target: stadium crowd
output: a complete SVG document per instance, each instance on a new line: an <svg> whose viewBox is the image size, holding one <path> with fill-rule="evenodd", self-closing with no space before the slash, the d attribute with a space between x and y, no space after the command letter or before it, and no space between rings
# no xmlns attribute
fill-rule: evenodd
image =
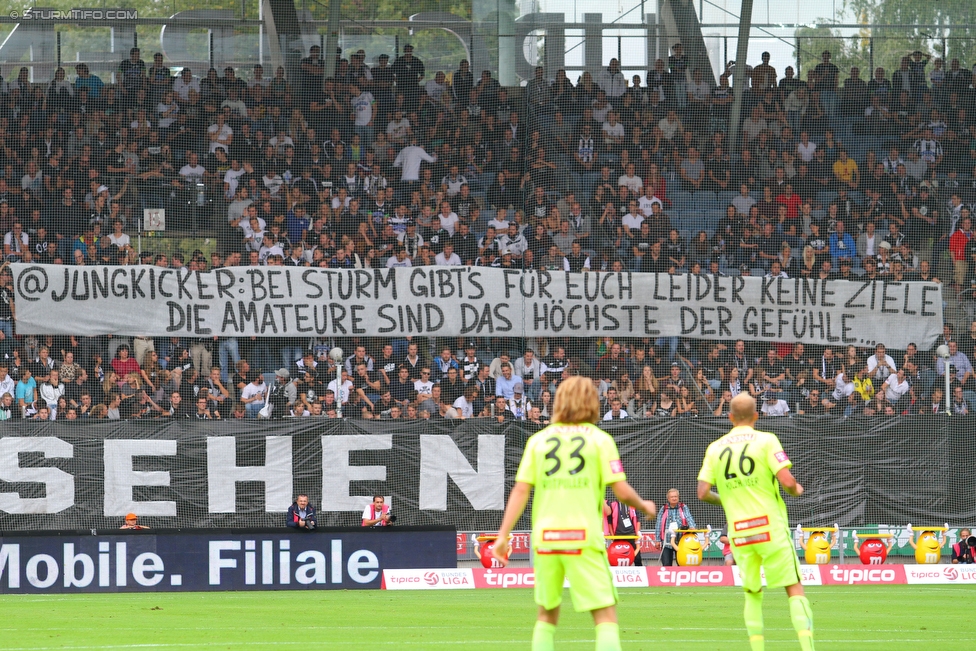
<svg viewBox="0 0 976 651"><path fill-rule="evenodd" d="M781 79L764 52L761 65L749 69L739 148L727 151L732 68L713 87L677 46L642 77L625 78L616 59L596 75L584 72L575 85L562 70L550 81L539 67L523 89L503 89L487 70L476 78L465 60L450 74L430 72L408 44L394 60L382 53L371 68L362 49L338 60L335 76L326 80L320 48L312 47L294 78L256 66L242 79L235 69L172 72L158 52L149 66L134 48L107 84L81 62L72 81L59 68L51 81L33 83L26 67L0 86L0 222L6 261L74 265L151 265L207 270L224 266L277 265L340 268L475 265L521 269L763 275L833 279L944 280L943 300L969 310L976 281L976 249L971 212L976 196L976 95L973 71L916 52L904 57L896 71L839 71L828 51L803 82L789 66ZM724 414L732 397L745 390L763 399L764 414L839 414L966 413L976 405L973 359L976 323L958 339L946 325L953 377L950 397L939 388L946 367L929 350L806 349L802 344L688 340L532 339L207 339L128 337L43 337L16 335L11 275L4 269L0 284L0 418L254 417L276 395L274 415L346 416L372 418L488 417L546 422L558 382L576 373L592 377L599 387L606 419ZM166 209L166 228L186 236L211 235L216 249L141 251L136 235L144 208ZM339 381L327 352L336 345L348 350Z"/></svg>

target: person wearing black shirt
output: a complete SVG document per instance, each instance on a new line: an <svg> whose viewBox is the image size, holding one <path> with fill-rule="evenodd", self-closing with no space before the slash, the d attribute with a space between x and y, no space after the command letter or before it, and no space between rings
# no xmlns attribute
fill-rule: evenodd
<svg viewBox="0 0 976 651"><path fill-rule="evenodd" d="M640 267L639 271L646 273L667 273L674 268L668 257L662 251L662 246L660 241L656 241L651 244L650 252L643 256L640 262ZM642 226L642 232L646 223L646 221Z"/></svg>
<svg viewBox="0 0 976 651"><path fill-rule="evenodd" d="M973 537L970 529L959 529L958 542L952 545L951 550L951 564L972 564L976 563L976 538Z"/></svg>
<svg viewBox="0 0 976 651"><path fill-rule="evenodd" d="M553 244L552 240L543 224L537 224L532 234L527 238L528 242L528 249L532 251L537 259L546 255Z"/></svg>
<svg viewBox="0 0 976 651"><path fill-rule="evenodd" d="M397 377L397 362L394 356L394 350L392 345L388 343L383 346L381 354L374 360L374 368L382 377L385 384L388 385Z"/></svg>
<svg viewBox="0 0 976 651"><path fill-rule="evenodd" d="M408 110L416 110L420 98L421 90L419 84L425 75L425 67L421 60L413 56L414 47L410 44L406 44L403 49L403 55L397 58L392 67L392 71L396 78L397 92L403 94Z"/></svg>
<svg viewBox="0 0 976 651"><path fill-rule="evenodd" d="M317 45L313 45L310 49L309 56L301 60L300 64L301 76L300 74L302 96L303 100L308 101L322 88L322 84L324 72L324 62L321 56L321 48Z"/></svg>
<svg viewBox="0 0 976 651"><path fill-rule="evenodd" d="M659 238L651 233L650 228L650 223L645 219L640 226L640 231L631 237L632 253L639 266L642 262L642 260L650 254L653 244L659 241Z"/></svg>
<svg viewBox="0 0 976 651"><path fill-rule="evenodd" d="M442 252L445 244L451 240L451 235L446 229L442 227L439 215L434 215L431 219L431 223L430 227L423 229L421 235L425 243L429 244L432 251L435 255Z"/></svg>
<svg viewBox="0 0 976 651"><path fill-rule="evenodd" d="M828 412L822 403L822 397L819 389L813 387L805 399L799 402L797 412L800 415L823 415Z"/></svg>
<svg viewBox="0 0 976 651"><path fill-rule="evenodd" d="M458 223L458 228L451 240L454 246L454 250L464 265L473 265L475 260L478 256L478 240L477 236L471 233L469 225L464 221Z"/></svg>
<svg viewBox="0 0 976 651"><path fill-rule="evenodd" d="M572 250L564 259L564 270L577 273L590 269L590 257L581 251L581 245L579 241L574 241L571 246Z"/></svg>
<svg viewBox="0 0 976 651"><path fill-rule="evenodd" d="M356 365L354 374L351 378L353 385L353 391L356 397L351 402L362 404L366 403L370 406L379 398L383 388L383 384L382 380L375 371L368 371L366 363L361 363Z"/></svg>
<svg viewBox="0 0 976 651"><path fill-rule="evenodd" d="M464 382L460 379L458 369L452 366L448 370L446 376L440 380L439 385L441 388L441 395L443 403L453 405L454 401L463 394L465 386Z"/></svg>
<svg viewBox="0 0 976 651"><path fill-rule="evenodd" d="M398 369L397 378L392 381L389 387L392 398L398 403L405 405L414 401L416 398L417 393L414 387L414 383L410 376L410 370L406 365L401 365Z"/></svg>
<svg viewBox="0 0 976 651"><path fill-rule="evenodd" d="M494 403L494 417L498 423L503 423L514 420L516 419L515 415L508 407L508 401L502 396L496 396Z"/></svg>
<svg viewBox="0 0 976 651"><path fill-rule="evenodd" d="M478 370L478 374L474 382L479 390L479 398L485 401L490 400L491 396L495 396L496 384L495 379L491 377L489 364L482 364ZM476 408L476 414L480 412ZM482 409L485 407L482 404Z"/></svg>
<svg viewBox="0 0 976 651"><path fill-rule="evenodd" d="M318 372L313 368L305 367L301 376L303 378L301 383L298 387L300 402L304 404L306 408L310 408L311 403L324 399L327 386L318 378Z"/></svg>

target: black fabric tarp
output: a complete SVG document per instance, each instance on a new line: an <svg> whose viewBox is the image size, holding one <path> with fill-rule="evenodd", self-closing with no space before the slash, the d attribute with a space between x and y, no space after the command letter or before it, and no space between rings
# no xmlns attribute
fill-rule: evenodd
<svg viewBox="0 0 976 651"><path fill-rule="evenodd" d="M512 484L526 439L536 430L521 423L498 424L490 420L408 422L308 419L269 421L91 421L75 423L6 422L0 431L0 530L112 528L122 523L119 515L106 513L105 440L175 441L175 454L132 457L131 471L168 471L168 486L134 486L133 501L158 500L175 502L175 516L150 516L143 521L157 527L282 527L285 507L270 509L262 482L236 482L233 513L212 513L213 466L208 474L208 437L235 438L237 466L261 466L267 464L265 436L290 437L292 471L282 479L287 496L305 492L316 506L323 502L323 481L338 465L385 466L386 478L349 481L348 495L367 497L375 493L390 496L399 523L414 525L451 525L460 530L494 530L500 523L502 502ZM794 464L794 472L807 490L802 499L787 499L792 523L853 525L918 523L967 525L976 522L976 468L973 451L976 441L976 418L931 416L883 419L787 418L762 419L759 428L777 433ZM617 443L630 481L641 494L663 504L667 489L677 487L701 524L724 525L720 510L694 500L696 477L706 445L730 428L726 418L623 420L607 424ZM433 461L441 462L447 436L473 470L479 470L479 443L484 449L487 436L503 436L504 492L498 477L498 491L480 495L481 509L472 507L474 488L459 489L453 473L446 483L446 510L419 507L433 499L420 493L422 468ZM73 477L73 501L54 513L32 506L33 512L10 513L18 499L45 498L46 484L31 480L38 468L56 468ZM391 437L389 449L352 450L346 459L323 458L322 437ZM55 439L70 446L70 452L53 459L7 440L21 437ZM329 510L327 504L318 517L320 526L358 525L361 509Z"/></svg>

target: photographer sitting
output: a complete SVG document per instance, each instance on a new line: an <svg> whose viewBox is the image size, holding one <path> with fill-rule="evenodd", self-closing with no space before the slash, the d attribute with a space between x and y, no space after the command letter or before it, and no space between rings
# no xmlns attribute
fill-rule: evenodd
<svg viewBox="0 0 976 651"><path fill-rule="evenodd" d="M395 522L397 516L390 514L390 507L385 504L385 498L380 495L374 495L372 503L365 507L362 517L362 526L367 527L390 526Z"/></svg>
<svg viewBox="0 0 976 651"><path fill-rule="evenodd" d="M299 494L296 498L296 500L288 509L286 517L286 526L292 528L301 529L309 531L314 530L316 526L317 517L315 509L309 502L308 496L304 494Z"/></svg>
<svg viewBox="0 0 976 651"><path fill-rule="evenodd" d="M960 529L957 542L951 546L951 564L971 564L976 563L976 536L972 535L970 529Z"/></svg>

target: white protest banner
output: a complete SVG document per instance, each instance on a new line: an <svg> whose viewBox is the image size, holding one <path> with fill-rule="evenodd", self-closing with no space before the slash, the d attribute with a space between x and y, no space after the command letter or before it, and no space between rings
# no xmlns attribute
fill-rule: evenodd
<svg viewBox="0 0 976 651"><path fill-rule="evenodd" d="M190 336L402 336L406 335L465 336L684 337L870 346L879 341L898 350L912 341L925 351L942 332L942 302L940 285L929 282L863 282L664 274L528 271L474 267L427 267L347 270L286 267L235 267L203 272L145 266L70 266L13 264L18 334L36 334Z"/></svg>

